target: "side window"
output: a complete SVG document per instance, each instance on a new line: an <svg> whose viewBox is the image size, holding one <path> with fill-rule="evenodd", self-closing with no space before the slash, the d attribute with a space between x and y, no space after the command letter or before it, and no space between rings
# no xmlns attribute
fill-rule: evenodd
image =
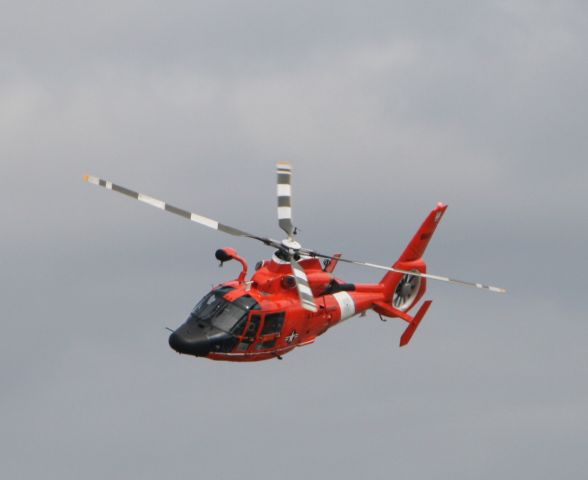
<svg viewBox="0 0 588 480"><path fill-rule="evenodd" d="M283 324L285 315L283 311L279 313L275 313L266 315L264 325L261 334L264 335L276 333L280 333L282 329Z"/></svg>
<svg viewBox="0 0 588 480"><path fill-rule="evenodd" d="M237 351L243 351L247 350L249 346L253 343L256 337L257 332L259 328L261 318L259 314L252 314L248 325L243 335L244 338L241 341L237 346Z"/></svg>
<svg viewBox="0 0 588 480"><path fill-rule="evenodd" d="M260 335L261 339L256 348L258 350L269 349L274 347L278 338L283 326L285 316L284 312L279 312L281 313L266 314L264 324Z"/></svg>
<svg viewBox="0 0 588 480"><path fill-rule="evenodd" d="M261 317L257 314L252 314L249 324L245 333L246 340L253 342L255 339L257 332L259 328Z"/></svg>

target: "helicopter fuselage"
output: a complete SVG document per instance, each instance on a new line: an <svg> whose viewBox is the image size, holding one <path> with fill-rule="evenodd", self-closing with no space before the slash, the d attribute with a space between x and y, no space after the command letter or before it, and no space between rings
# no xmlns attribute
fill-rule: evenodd
<svg viewBox="0 0 588 480"><path fill-rule="evenodd" d="M217 360L234 361L259 361L282 356L297 347L308 345L334 325L360 314L384 301L384 287L380 284L347 284L338 279L330 272L325 270L317 258L303 258L298 262L305 271L318 308L317 312L311 312L301 307L290 264L274 255L271 259L262 263L249 281L244 281L244 274L239 279L219 285L200 301L184 324L170 335L169 345L180 353Z"/></svg>
<svg viewBox="0 0 588 480"><path fill-rule="evenodd" d="M237 279L218 285L197 304L185 322L169 336L169 345L180 353L217 360L238 361L255 361L281 357L296 347L310 344L331 327L347 319L372 309L381 316L401 319L409 323L398 343L402 347L408 343L431 304L430 299L422 303L414 317L406 313L416 305L426 291L427 278L505 294L504 288L428 274L423 255L448 205L439 202L428 215L397 260L391 267L341 257L340 253L331 256L303 247L295 238L297 231L292 219L291 184L292 168L288 163L280 162L277 166L277 208L278 224L287 236L281 241L250 233L103 179L88 175L83 180L211 229L236 237L253 239L277 250L270 260L260 263L251 279L247 281L247 262L232 248L227 247L216 251L215 256L222 263L232 260L238 261L243 267ZM378 284L348 284L334 277L333 271L338 261L386 271ZM320 264L319 258L326 259L324 267Z"/></svg>

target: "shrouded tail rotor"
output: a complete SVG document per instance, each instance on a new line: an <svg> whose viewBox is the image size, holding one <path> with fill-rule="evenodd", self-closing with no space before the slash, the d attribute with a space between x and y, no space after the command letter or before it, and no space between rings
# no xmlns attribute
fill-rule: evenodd
<svg viewBox="0 0 588 480"><path fill-rule="evenodd" d="M408 309L414 302L419 292L421 285L421 279L419 276L412 274L404 274L401 278L394 292L392 300L393 306L399 310L404 311ZM415 273L420 273L417 269Z"/></svg>

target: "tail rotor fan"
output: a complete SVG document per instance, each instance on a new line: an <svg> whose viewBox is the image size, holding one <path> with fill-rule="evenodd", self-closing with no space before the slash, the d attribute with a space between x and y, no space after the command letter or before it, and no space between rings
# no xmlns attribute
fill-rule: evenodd
<svg viewBox="0 0 588 480"><path fill-rule="evenodd" d="M393 303L394 307L402 311L406 310L412 303L416 297L420 289L421 282L421 278L422 277L408 273L403 275L396 288L393 295ZM418 275L421 272L415 271Z"/></svg>

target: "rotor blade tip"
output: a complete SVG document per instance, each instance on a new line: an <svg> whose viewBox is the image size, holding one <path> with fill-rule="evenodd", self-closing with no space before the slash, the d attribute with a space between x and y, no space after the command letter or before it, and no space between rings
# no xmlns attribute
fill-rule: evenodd
<svg viewBox="0 0 588 480"><path fill-rule="evenodd" d="M89 174L88 176L87 174L83 176L83 181L88 182L90 177L89 178Z"/></svg>
<svg viewBox="0 0 588 480"><path fill-rule="evenodd" d="M503 288L499 287L491 286L485 287L492 292L499 293L507 293L507 290Z"/></svg>

